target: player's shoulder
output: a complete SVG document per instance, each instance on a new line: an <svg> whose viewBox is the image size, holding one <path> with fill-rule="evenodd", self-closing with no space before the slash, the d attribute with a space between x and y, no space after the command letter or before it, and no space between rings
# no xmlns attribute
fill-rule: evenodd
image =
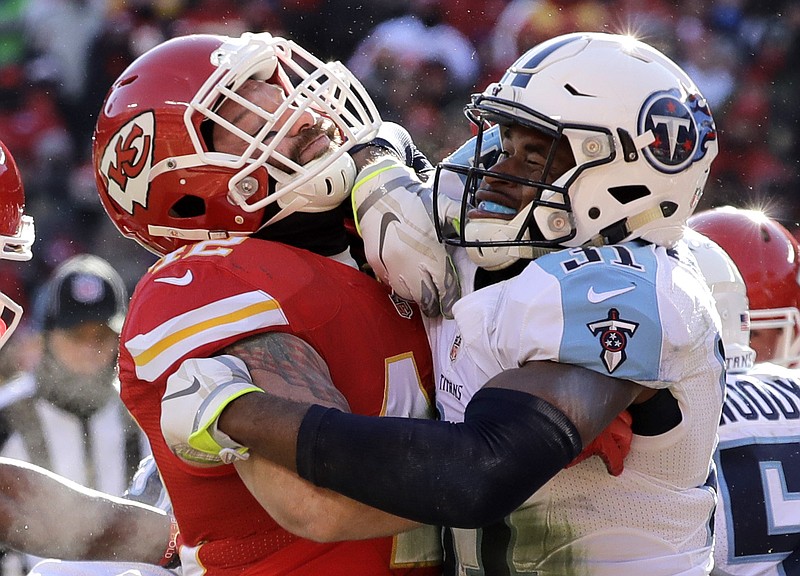
<svg viewBox="0 0 800 576"><path fill-rule="evenodd" d="M156 306L166 301L171 303L171 309L192 307L228 296L255 291L265 292L278 299L303 293L322 283L343 281L348 275L365 276L357 271L331 259L297 248L280 243L245 237L235 237L222 240L206 241L183 247L163 257L150 267L137 286L131 299L131 311L143 306Z"/></svg>
<svg viewBox="0 0 800 576"><path fill-rule="evenodd" d="M659 267L663 265L664 255L659 255L652 245L636 242L623 244L593 247L570 248L546 254L531 262L514 282L520 286L536 285L553 293L553 297L571 305L589 306L607 301L613 297L637 300L645 295L652 300L658 288Z"/></svg>
<svg viewBox="0 0 800 576"><path fill-rule="evenodd" d="M134 335L154 332L153 337L162 332L171 333L178 329L169 326L197 325L203 322L223 323L234 314L250 316L280 310L280 300L292 278L296 278L282 255L291 254L294 259L296 254L279 244L243 237L236 237L219 240L205 241L183 247L163 257L152 266L139 282L131 298L123 330L123 341Z"/></svg>
<svg viewBox="0 0 800 576"><path fill-rule="evenodd" d="M642 241L632 241L621 244L567 248L551 252L537 258L534 263L546 271L556 276L565 278L575 276L598 276L605 275L612 271L622 272L646 277L664 264L665 258L676 255L671 251Z"/></svg>
<svg viewBox="0 0 800 576"><path fill-rule="evenodd" d="M261 271L267 274L287 271L287 268L297 267L302 268L323 257L285 244L248 237L232 237L224 239L204 241L182 247L164 256L151 266L141 282L164 282L163 278L173 275L181 270L192 269L209 273L228 271Z"/></svg>
<svg viewBox="0 0 800 576"><path fill-rule="evenodd" d="M800 368L792 368L770 362L759 362L754 365L746 374L761 380L770 380L775 378L788 379L796 382L800 382Z"/></svg>

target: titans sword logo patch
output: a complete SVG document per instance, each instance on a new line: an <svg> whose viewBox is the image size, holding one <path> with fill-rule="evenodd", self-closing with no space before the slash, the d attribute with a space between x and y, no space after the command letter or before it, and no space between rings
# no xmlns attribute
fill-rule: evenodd
<svg viewBox="0 0 800 576"><path fill-rule="evenodd" d="M633 335L638 327L638 323L624 320L619 317L618 309L613 308L608 311L608 315L606 319L587 324L588 329L599 338L602 349L600 356L610 375L627 359L626 350L628 338Z"/></svg>

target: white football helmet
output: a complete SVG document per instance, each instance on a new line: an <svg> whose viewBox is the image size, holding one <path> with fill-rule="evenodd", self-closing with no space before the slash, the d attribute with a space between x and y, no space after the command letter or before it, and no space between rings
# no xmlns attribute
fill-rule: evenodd
<svg viewBox="0 0 800 576"><path fill-rule="evenodd" d="M727 372L745 372L755 364L756 353L750 346L750 318L746 287L743 278L732 259L719 245L691 228L686 228L685 238L713 295L716 307L721 319L721 335L725 351Z"/></svg>
<svg viewBox="0 0 800 576"><path fill-rule="evenodd" d="M548 250L587 245L611 244L639 238L668 247L682 237L682 228L702 194L712 160L717 156L716 128L708 106L696 85L675 63L654 48L629 36L598 33L575 33L556 37L527 51L507 71L501 80L473 97L465 112L478 129L474 161L468 166L442 162L437 171L436 184L442 170L456 172L466 182L457 237L444 238L448 243L467 247L473 260L484 269L500 269L520 258L532 258ZM483 131L494 124L517 124L536 129L554 139L543 175L525 180L504 178L537 189L535 200L512 219L491 218L467 219L468 210L474 206L474 195L484 175L502 179L504 175L481 165ZM548 169L561 139L567 140L576 165L562 175L548 175Z"/></svg>

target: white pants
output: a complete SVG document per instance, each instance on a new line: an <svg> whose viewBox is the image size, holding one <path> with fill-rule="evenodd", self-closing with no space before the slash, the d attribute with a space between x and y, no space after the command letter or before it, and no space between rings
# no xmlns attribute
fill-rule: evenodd
<svg viewBox="0 0 800 576"><path fill-rule="evenodd" d="M65 561L54 559L46 559L36 564L27 575L30 576L176 576L180 574L179 570L175 571L169 570L156 565L139 563L115 562L89 562Z"/></svg>

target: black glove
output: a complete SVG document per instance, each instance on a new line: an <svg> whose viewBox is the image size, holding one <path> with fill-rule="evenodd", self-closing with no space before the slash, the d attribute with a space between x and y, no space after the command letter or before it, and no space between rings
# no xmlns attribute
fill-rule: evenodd
<svg viewBox="0 0 800 576"><path fill-rule="evenodd" d="M414 170L419 176L426 176L434 167L425 156L415 145L409 132L399 124L392 122L383 122L379 129L376 137L368 143L354 146L349 152L353 154L369 146L381 147L397 155L406 165Z"/></svg>

